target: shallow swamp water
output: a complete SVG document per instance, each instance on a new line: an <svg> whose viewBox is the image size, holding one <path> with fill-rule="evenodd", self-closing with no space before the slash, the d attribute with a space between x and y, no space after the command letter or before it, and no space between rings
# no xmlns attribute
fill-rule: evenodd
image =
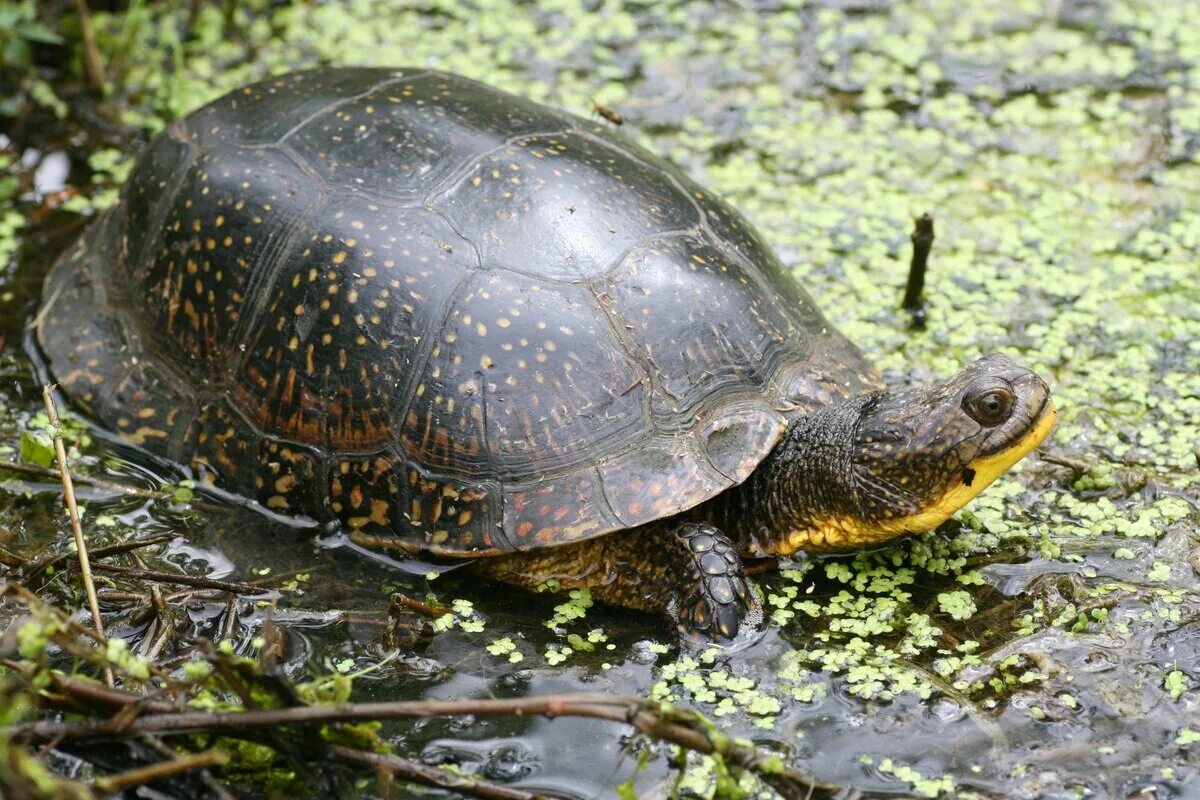
<svg viewBox="0 0 1200 800"><path fill-rule="evenodd" d="M95 212L111 202L141 142L169 120L244 82L288 69L324 64L417 65L457 72L586 116L598 101L621 111L624 131L729 199L758 227L834 322L876 360L893 386L927 381L989 351L1011 354L1049 380L1062 416L1050 441L938 531L872 552L796 563L756 576L769 612L762 637L735 649L681 647L664 624L553 591L529 596L426 565L366 558L337 532L287 524L193 492L186 471L155 462L76 419L68 422L76 473L168 492L150 501L93 485L78 488L93 547L163 532L170 540L141 554L144 567L267 585L278 592L272 604L187 602L173 609L177 630L161 655L184 654L199 635L254 655L268 617L280 641L285 674L352 673L354 700L520 696L578 690L653 696L699 707L729 733L750 738L818 778L875 796L1130 797L1200 796L1200 37L1200 2L924 2L764 0L760 2L428 2L255 3L240 4L228 30L220 8L138 3L94 18L113 84L105 101L88 100L72 68L11 68L16 104L0 122L0 460L35 459L44 426L39 378L25 335L45 269ZM623 783L639 796L666 795L678 775L665 750L600 721L531 718L441 718L384 725L396 751L514 785L579 798L612 796ZM68 549L70 538L56 483L0 469L0 548L26 559ZM928 210L938 221L924 330L914 330L897 306L905 283L912 218ZM393 591L446 603L455 612L418 636L395 632L387 607ZM106 625L137 648L152 646L146 617L112 603ZM85 608L74 573L65 569L43 582L42 594L67 608ZM683 769L682 792L711 796L713 762L693 757ZM43 44L39 59L75 57L69 47Z"/></svg>

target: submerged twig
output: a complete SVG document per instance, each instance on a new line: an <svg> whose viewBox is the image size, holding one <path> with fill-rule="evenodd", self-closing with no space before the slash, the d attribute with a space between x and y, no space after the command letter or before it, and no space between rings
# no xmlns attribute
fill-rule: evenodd
<svg viewBox="0 0 1200 800"><path fill-rule="evenodd" d="M54 450L62 485L73 537L76 545L82 581L88 602L95 632L104 641L105 635L86 545L67 461L66 451L61 432L61 424L50 386L46 384L43 388L43 398L50 425ZM113 675L111 669L104 667L105 682L108 686L113 686Z"/></svg>
<svg viewBox="0 0 1200 800"><path fill-rule="evenodd" d="M241 595L264 595L268 590L262 587L244 583L223 581L210 578L136 568L131 568L105 564L98 564L94 566L95 571L133 577L150 582L177 584L202 589L211 589Z"/></svg>
<svg viewBox="0 0 1200 800"><path fill-rule="evenodd" d="M146 538L132 540L99 548L89 551L90 558L94 560L168 542L177 537L175 534L158 534ZM25 563L22 569L23 578L27 581L31 578L50 567L56 568L71 557L71 553L63 553L43 560L37 560Z"/></svg>
<svg viewBox="0 0 1200 800"><path fill-rule="evenodd" d="M402 606L431 619L436 619L451 613L451 609L417 600L399 592L393 592L391 599L392 610Z"/></svg>
<svg viewBox="0 0 1200 800"><path fill-rule="evenodd" d="M149 499L159 500L173 498L173 493L157 490L151 490L119 483L99 478L83 476L75 476L74 482L78 484L97 487L128 495ZM58 470L41 466L6 460L0 460L0 471L8 471L49 480L61 480L61 476Z"/></svg>
<svg viewBox="0 0 1200 800"><path fill-rule="evenodd" d="M177 500L173 491L147 489L101 478L86 476L73 476L74 483L150 500L166 500L174 502L184 502ZM34 477L57 481L61 479L59 471L52 468L0 459L0 471L9 471ZM229 513L230 508L226 505L194 499L185 501L190 508Z"/></svg>

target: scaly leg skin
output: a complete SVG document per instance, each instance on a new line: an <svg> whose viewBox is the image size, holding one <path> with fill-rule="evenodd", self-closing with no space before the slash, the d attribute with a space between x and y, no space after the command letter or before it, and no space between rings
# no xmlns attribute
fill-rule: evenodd
<svg viewBox="0 0 1200 800"><path fill-rule="evenodd" d="M734 639L743 620L757 604L746 580L738 552L724 533L708 523L674 523L657 523L572 544L480 560L474 567L489 578L532 590L552 579L565 589L587 587L597 601L665 616L676 621L685 634L700 634L714 640Z"/></svg>

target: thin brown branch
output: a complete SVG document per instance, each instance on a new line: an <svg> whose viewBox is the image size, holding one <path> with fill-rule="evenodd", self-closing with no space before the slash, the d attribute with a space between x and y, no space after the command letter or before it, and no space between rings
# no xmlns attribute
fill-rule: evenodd
<svg viewBox="0 0 1200 800"><path fill-rule="evenodd" d="M224 765L230 760L225 753L215 750L211 750L191 755L183 756L159 763L133 769L110 776L100 778L95 781L94 790L101 796L115 794L129 788L172 777L186 772Z"/></svg>
<svg viewBox="0 0 1200 800"><path fill-rule="evenodd" d="M54 450L63 488L64 498L77 551L82 583L86 594L95 631L101 639L105 639L105 634L87 551L87 546L83 532L67 460L66 450L61 433L61 424L50 385L43 385L43 399L50 424ZM106 667L104 671L106 685L111 687L113 682L112 670Z"/></svg>
<svg viewBox="0 0 1200 800"><path fill-rule="evenodd" d="M37 721L0 729L0 736L37 739L90 740L151 734L223 733L233 735L261 728L274 729L281 726L341 724L391 719L443 716L565 716L586 717L630 725L642 733L705 754L718 754L733 766L752 771L787 798L800 798L815 790L829 792L835 788L817 783L800 771L782 764L777 757L762 754L751 744L733 740L716 731L696 712L635 697L589 693L571 693L514 699L468 699L407 701L294 707L228 712L187 711L171 714L153 714L129 720L117 731L107 722L70 723Z"/></svg>
<svg viewBox="0 0 1200 800"><path fill-rule="evenodd" d="M454 791L486 800L551 800L560 796L530 792L493 783L467 775L459 775L396 756L363 751L339 745L332 745L331 750L338 757L353 763L374 768L411 783Z"/></svg>
<svg viewBox="0 0 1200 800"><path fill-rule="evenodd" d="M77 702L80 706L115 710L135 705L145 712L157 714L170 714L177 711L179 707L169 701L153 699L121 689L111 688L89 680L70 676L57 671L49 671L50 689ZM29 675L33 668L27 663L4 659L0 663L16 672Z"/></svg>

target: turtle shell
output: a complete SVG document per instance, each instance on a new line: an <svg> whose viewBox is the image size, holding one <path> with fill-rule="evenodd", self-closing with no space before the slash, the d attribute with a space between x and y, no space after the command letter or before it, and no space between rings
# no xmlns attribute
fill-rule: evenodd
<svg viewBox="0 0 1200 800"><path fill-rule="evenodd" d="M206 478L282 513L337 518L354 530L392 536L402 548L454 555L496 554L579 540L677 514L744 480L777 442L792 415L877 385L874 369L825 319L747 222L728 205L604 124L557 111L453 75L420 69L325 69L282 76L237 90L174 124L154 140L139 159L118 205L98 218L48 275L36 335L52 371L68 395L105 425L159 455L199 466Z"/></svg>

